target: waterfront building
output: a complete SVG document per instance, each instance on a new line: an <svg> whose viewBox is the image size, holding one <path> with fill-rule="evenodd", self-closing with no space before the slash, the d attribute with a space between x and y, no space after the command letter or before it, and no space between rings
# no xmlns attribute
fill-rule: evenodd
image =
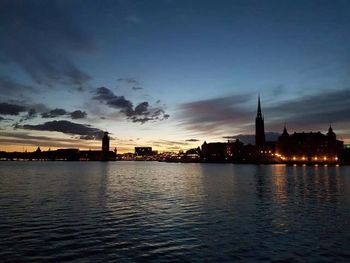
<svg viewBox="0 0 350 263"><path fill-rule="evenodd" d="M238 162L243 160L245 156L244 152L245 154L244 144L238 139L234 141L222 142L218 142L210 143L204 142L201 147L201 154L203 158L204 161L209 162Z"/></svg>
<svg viewBox="0 0 350 263"><path fill-rule="evenodd" d="M282 135L278 139L276 152L275 154L278 159L283 162L304 163L338 163L341 155L344 149L343 141L337 140L336 135L333 130L331 125L328 130L327 134L323 134L320 132L305 132L289 134L286 127L284 127Z"/></svg>
<svg viewBox="0 0 350 263"><path fill-rule="evenodd" d="M152 147L135 147L135 155L138 156L152 156L153 154Z"/></svg>

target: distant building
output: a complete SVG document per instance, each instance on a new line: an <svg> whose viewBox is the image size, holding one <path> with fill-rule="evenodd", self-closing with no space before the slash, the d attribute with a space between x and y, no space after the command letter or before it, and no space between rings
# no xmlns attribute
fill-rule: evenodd
<svg viewBox="0 0 350 263"><path fill-rule="evenodd" d="M209 162L235 162L243 160L244 156L244 146L242 142L241 143L238 139L235 141L230 141L226 143L221 142L211 143L204 142L201 147L201 153L204 161Z"/></svg>
<svg viewBox="0 0 350 263"><path fill-rule="evenodd" d="M227 143L218 142L212 143L207 143L206 141L202 144L201 148L203 159L204 161L209 162L221 162L227 160L228 156L228 150Z"/></svg>
<svg viewBox="0 0 350 263"><path fill-rule="evenodd" d="M275 155L279 158L284 162L307 163L338 163L341 155L344 149L343 141L337 140L336 135L333 130L331 126L330 126L327 134L323 134L320 132L309 132L295 133L290 136L285 126L283 132L279 138L277 143L277 147Z"/></svg>
<svg viewBox="0 0 350 263"><path fill-rule="evenodd" d="M110 144L110 139L108 135L108 132L105 132L103 137L102 140L102 161L108 161L109 159L109 154L110 150L109 152Z"/></svg>
<svg viewBox="0 0 350 263"><path fill-rule="evenodd" d="M265 145L265 136L264 121L264 117L263 117L261 109L260 96L258 98L258 102L257 115L255 121L255 144L258 150Z"/></svg>
<svg viewBox="0 0 350 263"><path fill-rule="evenodd" d="M135 147L135 155L138 156L151 156L153 155L152 148L153 147Z"/></svg>

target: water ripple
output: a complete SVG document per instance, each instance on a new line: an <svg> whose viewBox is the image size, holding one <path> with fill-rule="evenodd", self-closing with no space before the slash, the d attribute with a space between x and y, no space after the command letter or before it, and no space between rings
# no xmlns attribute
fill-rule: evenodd
<svg viewBox="0 0 350 263"><path fill-rule="evenodd" d="M123 261L198 262L224 261L311 262L349 262L350 232L350 188L349 167L329 167L325 168L276 166L259 166L220 164L171 164L151 162L75 163L54 162L35 163L7 162L0 165L0 256L2 262L68 262L72 261L87 262Z"/></svg>

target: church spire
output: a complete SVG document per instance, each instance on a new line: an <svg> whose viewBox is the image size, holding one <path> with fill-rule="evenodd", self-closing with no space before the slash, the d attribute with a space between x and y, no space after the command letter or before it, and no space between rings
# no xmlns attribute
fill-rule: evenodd
<svg viewBox="0 0 350 263"><path fill-rule="evenodd" d="M255 121L255 144L258 148L262 147L265 143L265 134L264 125L264 121L261 109L260 96L260 94L259 93L258 100L257 115Z"/></svg>
<svg viewBox="0 0 350 263"><path fill-rule="evenodd" d="M258 103L257 114L257 118L263 118L262 115L261 110L260 95L259 93L258 99Z"/></svg>

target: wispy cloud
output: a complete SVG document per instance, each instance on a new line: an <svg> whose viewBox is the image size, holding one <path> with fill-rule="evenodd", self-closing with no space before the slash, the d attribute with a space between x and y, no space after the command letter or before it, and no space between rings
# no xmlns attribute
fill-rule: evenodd
<svg viewBox="0 0 350 263"><path fill-rule="evenodd" d="M0 53L1 61L11 62L16 64L33 79L36 83L50 86L54 86L58 83L63 84L69 87L80 89L91 77L86 73L77 67L72 60L72 51L77 53L90 52L93 48L93 42L78 28L62 5L57 1L9 1L5 0L1 2L0 21L2 28L1 32Z"/></svg>
<svg viewBox="0 0 350 263"><path fill-rule="evenodd" d="M76 139L63 138L49 137L47 136L33 135L23 132L0 132L0 144L11 145L19 145L23 146L24 145L35 146L58 147L69 147L86 148L86 144ZM88 147L93 147L92 145Z"/></svg>
<svg viewBox="0 0 350 263"><path fill-rule="evenodd" d="M25 97L28 93L32 93L36 90L31 86L22 84L15 81L8 77L1 77L0 75L0 94L7 97L9 96L18 98L19 97Z"/></svg>
<svg viewBox="0 0 350 263"><path fill-rule="evenodd" d="M181 104L179 107L180 112L178 116L177 116L181 123L186 129L202 133L207 133L220 132L229 128L236 124L243 124L249 122L252 116L253 110L246 107L246 103L251 100L251 95L233 95L233 96L210 99Z"/></svg>
<svg viewBox="0 0 350 263"><path fill-rule="evenodd" d="M294 123L300 125L306 125L308 126L318 124L327 124L331 122L349 122L350 102L350 89L343 89L339 90L336 90L317 93L286 101L273 106L266 105L265 110L266 114L276 121Z"/></svg>
<svg viewBox="0 0 350 263"><path fill-rule="evenodd" d="M187 139L186 142L197 142L201 140L190 138L192 139Z"/></svg>
<svg viewBox="0 0 350 263"><path fill-rule="evenodd" d="M345 129L349 130L350 94L350 89L339 89L341 90L321 91L310 95L293 98L276 103L270 104L270 101L266 101L262 100L263 112L265 118L266 130L272 130L279 131L283 128L283 124L286 123L296 129L319 129L321 125L325 127L330 123L337 123L338 129ZM180 113L177 117L181 124L188 130L204 134L218 134L229 133L234 134L233 128L236 128L241 133L252 132L256 109L256 100L250 95L238 95L191 102L179 106Z"/></svg>
<svg viewBox="0 0 350 263"><path fill-rule="evenodd" d="M142 87L134 86L133 85L132 90L136 91L143 90L143 88Z"/></svg>
<svg viewBox="0 0 350 263"><path fill-rule="evenodd" d="M132 78L118 78L117 81L123 83L135 85L139 85L140 84L136 79Z"/></svg>

